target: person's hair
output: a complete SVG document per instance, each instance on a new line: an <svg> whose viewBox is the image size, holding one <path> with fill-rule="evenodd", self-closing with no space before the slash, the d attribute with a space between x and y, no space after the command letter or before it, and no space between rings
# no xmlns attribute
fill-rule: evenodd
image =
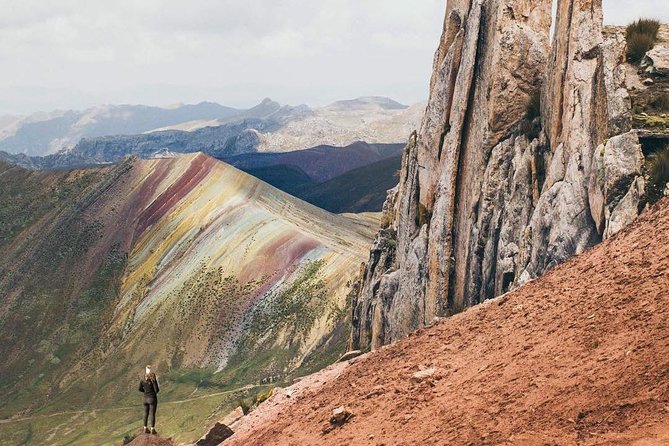
<svg viewBox="0 0 669 446"><path fill-rule="evenodd" d="M150 374L145 374L144 377L145 380L150 381L156 381L156 374L153 372L148 373Z"/></svg>

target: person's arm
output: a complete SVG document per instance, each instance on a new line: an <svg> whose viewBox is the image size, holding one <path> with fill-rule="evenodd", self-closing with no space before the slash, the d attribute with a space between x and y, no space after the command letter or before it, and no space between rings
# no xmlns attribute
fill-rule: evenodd
<svg viewBox="0 0 669 446"><path fill-rule="evenodd" d="M140 380L139 386L138 390L141 392L145 392L144 391L143 381Z"/></svg>
<svg viewBox="0 0 669 446"><path fill-rule="evenodd" d="M157 378L156 379L152 381L153 387L156 394L159 393L159 387L158 383Z"/></svg>

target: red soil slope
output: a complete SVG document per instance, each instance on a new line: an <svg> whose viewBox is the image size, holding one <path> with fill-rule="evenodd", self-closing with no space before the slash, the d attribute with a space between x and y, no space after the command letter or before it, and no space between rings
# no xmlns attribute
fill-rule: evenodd
<svg viewBox="0 0 669 446"><path fill-rule="evenodd" d="M669 445L669 200L665 200L623 232L516 291L469 310L355 361L336 378L316 389L287 398L280 416L263 420L251 430L237 432L225 445L512 445ZM355 415L347 423L324 434L332 409L344 404ZM433 377L419 383L411 379L414 373L423 368L437 368Z"/></svg>
<svg viewBox="0 0 669 446"><path fill-rule="evenodd" d="M147 434L139 434L135 439L128 444L128 446L174 446L174 442L170 439L162 438L158 436Z"/></svg>

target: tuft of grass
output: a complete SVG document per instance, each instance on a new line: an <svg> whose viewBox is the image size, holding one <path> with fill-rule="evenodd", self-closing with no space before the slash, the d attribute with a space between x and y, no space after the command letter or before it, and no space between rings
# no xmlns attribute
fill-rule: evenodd
<svg viewBox="0 0 669 446"><path fill-rule="evenodd" d="M654 153L649 156L646 163L646 168L648 176L648 201L652 204L656 202L663 197L664 191L666 186L669 182L669 144L665 148Z"/></svg>
<svg viewBox="0 0 669 446"><path fill-rule="evenodd" d="M669 111L669 93L661 93L654 97L650 102L650 106L657 112L665 112Z"/></svg>
<svg viewBox="0 0 669 446"><path fill-rule="evenodd" d="M270 386L266 390L258 392L254 397L253 401L253 405L257 407L259 405L271 397L274 391L274 387Z"/></svg>
<svg viewBox="0 0 669 446"><path fill-rule="evenodd" d="M645 34L635 34L627 39L627 59L629 62L636 63L640 62L648 51L653 47L655 40L652 36Z"/></svg>
<svg viewBox="0 0 669 446"><path fill-rule="evenodd" d="M634 120L640 124L642 128L661 129L669 129L669 118L655 115L644 115L640 114L633 116Z"/></svg>
<svg viewBox="0 0 669 446"><path fill-rule="evenodd" d="M626 36L629 37L634 34L645 34L653 36L655 38L657 38L659 30L661 24L659 20L648 18L642 18L633 22L627 26L626 31Z"/></svg>
<svg viewBox="0 0 669 446"><path fill-rule="evenodd" d="M654 19L640 19L628 25L626 29L627 51L627 59L629 62L636 63L640 62L645 55L654 45L657 40L660 22Z"/></svg>

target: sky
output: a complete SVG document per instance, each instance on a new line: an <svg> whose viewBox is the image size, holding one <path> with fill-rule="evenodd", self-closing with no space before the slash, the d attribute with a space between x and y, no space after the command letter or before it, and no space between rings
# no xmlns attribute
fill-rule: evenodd
<svg viewBox="0 0 669 446"><path fill-rule="evenodd" d="M324 105L335 100L368 95L388 96L408 104L426 99L433 57L442 28L446 0L58 0L0 0L0 114L87 107L105 103L140 103L152 105L213 101L236 107L249 107L266 97L288 104ZM605 23L624 24L640 16L653 16L669 23L669 0L636 0L631 8L629 0L604 0Z"/></svg>

